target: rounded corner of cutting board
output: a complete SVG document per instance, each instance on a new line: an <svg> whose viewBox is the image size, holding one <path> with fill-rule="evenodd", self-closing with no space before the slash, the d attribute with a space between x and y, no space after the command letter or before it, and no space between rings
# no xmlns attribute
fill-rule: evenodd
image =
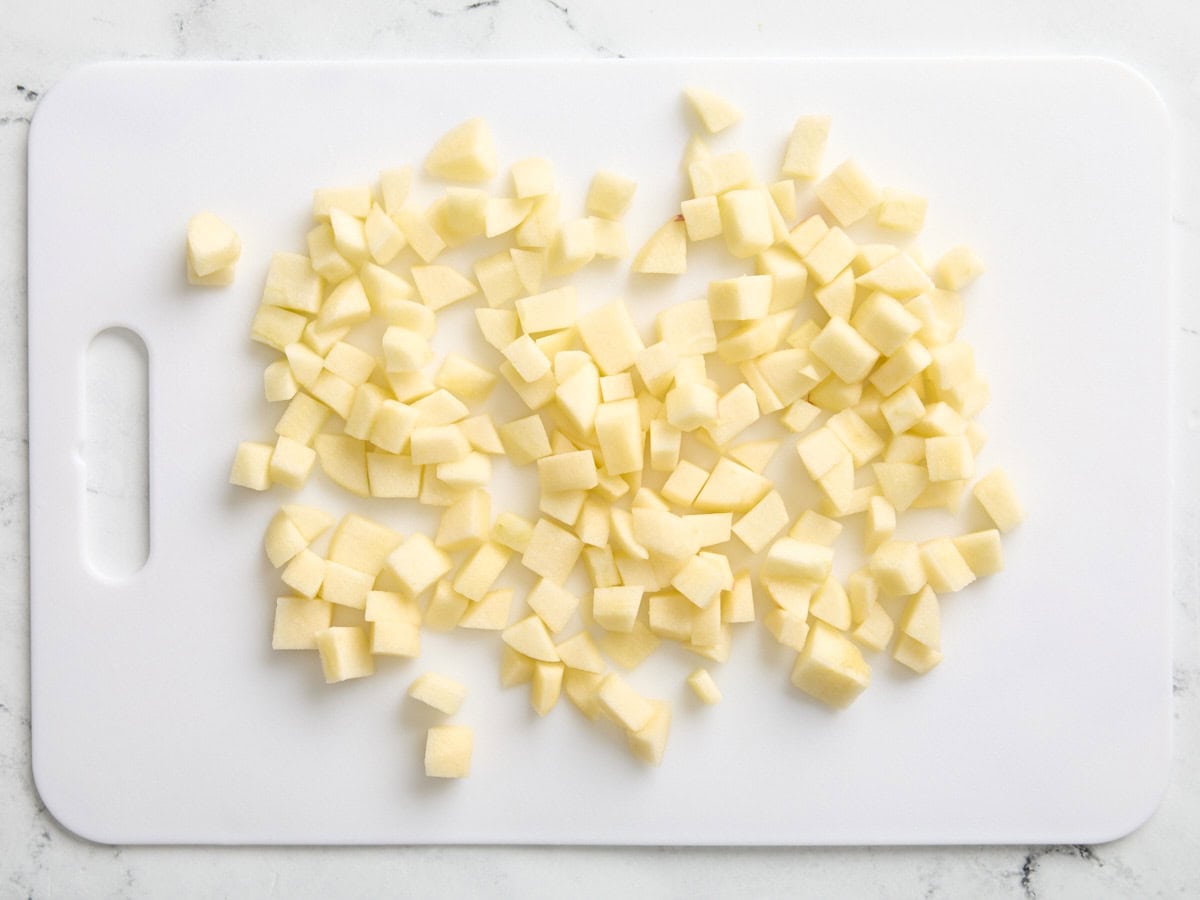
<svg viewBox="0 0 1200 900"><path fill-rule="evenodd" d="M57 825L74 836L90 843L109 846L122 843L120 835L114 834L109 820L94 820L94 810L77 793L67 788L62 782L63 774L57 771L53 764L53 754L39 753L35 730L31 763L34 787L39 803Z"/></svg>

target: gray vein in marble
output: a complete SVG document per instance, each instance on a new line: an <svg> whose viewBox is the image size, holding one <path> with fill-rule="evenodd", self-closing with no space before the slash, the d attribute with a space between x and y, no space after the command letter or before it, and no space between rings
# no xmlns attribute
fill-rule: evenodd
<svg viewBox="0 0 1200 900"><path fill-rule="evenodd" d="M1032 849L1025 855L1020 872L1020 884L1025 896L1029 900L1037 900L1039 895L1035 880L1042 859L1051 854L1077 858L1103 867L1104 862L1097 857L1092 849L1085 845L1056 845Z"/></svg>
<svg viewBox="0 0 1200 900"><path fill-rule="evenodd" d="M545 4L559 13L567 29L573 33L583 37L567 5L551 0L542 0ZM603 43L592 41L588 44L593 51L600 55L618 58L625 58L625 54L612 49Z"/></svg>

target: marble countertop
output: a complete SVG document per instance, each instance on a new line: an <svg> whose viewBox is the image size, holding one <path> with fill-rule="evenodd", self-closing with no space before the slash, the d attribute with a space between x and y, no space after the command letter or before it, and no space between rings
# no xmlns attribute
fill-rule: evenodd
<svg viewBox="0 0 1200 900"><path fill-rule="evenodd" d="M1200 888L1200 636L1196 537L1200 534L1200 309L1188 302L1184 287L1200 281L1200 9L1186 0L1013 1L981 10L940 0L792 4L779 0L716 4L510 0L400 2L349 0L333 8L284 2L231 3L220 0L118 0L93 7L53 0L5 6L0 34L0 379L11 387L0 395L0 830L0 897L83 896L372 896L389 889L416 895L548 896L561 894L608 895L637 891L654 896L835 896L1018 897L1185 896ZM73 66L99 59L270 59L458 57L1055 55L1105 55L1130 63L1149 77L1170 107L1175 131L1173 245L1178 308L1173 346L1178 373L1175 397L1174 644L1175 744L1170 787L1151 821L1126 838L1100 846L780 849L433 847L391 848L222 848L101 846L79 839L57 824L38 800L30 772L29 718L25 346L25 172L27 127L39 96Z"/></svg>

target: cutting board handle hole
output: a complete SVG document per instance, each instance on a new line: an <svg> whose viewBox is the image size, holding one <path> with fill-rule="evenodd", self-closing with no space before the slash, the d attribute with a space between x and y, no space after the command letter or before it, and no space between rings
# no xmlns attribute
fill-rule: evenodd
<svg viewBox="0 0 1200 900"><path fill-rule="evenodd" d="M83 455L85 470L85 543L87 564L98 574L108 578L128 578L141 570L149 556L148 383L148 351L141 336L126 327L111 327L97 334L89 346L86 358L86 374Z"/></svg>

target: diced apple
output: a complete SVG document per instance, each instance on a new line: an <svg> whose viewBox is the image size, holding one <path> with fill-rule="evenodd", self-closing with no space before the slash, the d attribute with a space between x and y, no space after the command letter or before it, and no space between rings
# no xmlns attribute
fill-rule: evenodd
<svg viewBox="0 0 1200 900"><path fill-rule="evenodd" d="M1012 530L1024 520L1024 511L1016 496L1014 487L1006 472L998 466L978 481L973 490L973 494L989 517L1000 531L1005 533Z"/></svg>
<svg viewBox="0 0 1200 900"><path fill-rule="evenodd" d="M787 145L781 170L783 175L789 178L812 179L820 173L820 164L830 128L832 118L822 115L798 117L793 127Z"/></svg>
<svg viewBox="0 0 1200 900"><path fill-rule="evenodd" d="M739 258L747 258L762 252L775 243L775 233L772 226L768 206L769 197L762 190L748 189L726 191L719 197L722 231L727 248L732 255Z"/></svg>
<svg viewBox="0 0 1200 900"><path fill-rule="evenodd" d="M846 708L870 683L870 669L857 647L834 629L822 622L816 621L810 630L804 648L798 655L791 677L792 684L821 702L836 708Z"/></svg>
<svg viewBox="0 0 1200 900"><path fill-rule="evenodd" d="M454 181L479 182L491 179L496 174L496 151L491 133L483 119L472 118L456 126L441 137L436 143L425 160L426 170L435 177Z"/></svg>
<svg viewBox="0 0 1200 900"><path fill-rule="evenodd" d="M272 648L276 650L306 650L317 649L317 635L331 626L333 609L329 602L319 599L289 596L277 598L275 612L272 641Z"/></svg>
<svg viewBox="0 0 1200 900"><path fill-rule="evenodd" d="M864 218L883 198L878 189L866 175L856 161L850 159L841 164L822 180L815 185L814 192L821 203L844 228Z"/></svg>
<svg viewBox="0 0 1200 900"><path fill-rule="evenodd" d="M681 216L670 220L656 231L646 242L636 255L632 264L632 271L645 274L681 274L687 271L687 235L686 226Z"/></svg>
<svg viewBox="0 0 1200 900"><path fill-rule="evenodd" d="M464 778L469 776L473 746L473 732L469 727L445 725L430 727L427 733L424 762L426 777L449 778Z"/></svg>
<svg viewBox="0 0 1200 900"><path fill-rule="evenodd" d="M366 633L363 629L355 626L332 626L316 633L315 640L320 656L326 683L334 683L374 674L374 663Z"/></svg>

